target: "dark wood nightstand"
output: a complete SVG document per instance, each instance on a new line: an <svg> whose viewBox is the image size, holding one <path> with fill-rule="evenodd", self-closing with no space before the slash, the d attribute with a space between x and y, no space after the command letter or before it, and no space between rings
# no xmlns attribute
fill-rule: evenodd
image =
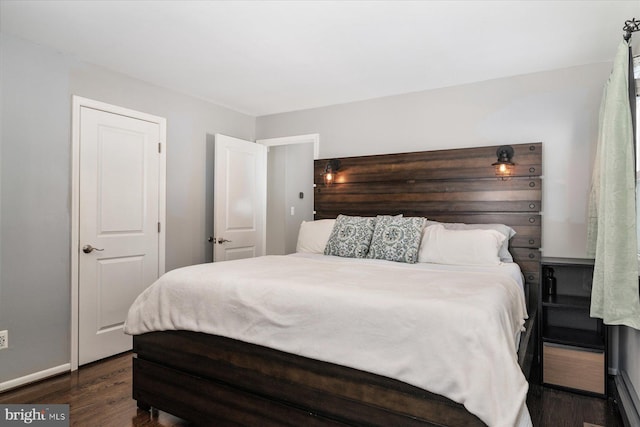
<svg viewBox="0 0 640 427"><path fill-rule="evenodd" d="M593 260L550 258L542 258L543 271L539 296L540 345L542 384L603 397L607 395L607 368L608 364L607 331L601 319L590 318L591 287L593 272ZM556 281L555 294L549 294L546 284L549 268L553 270Z"/></svg>

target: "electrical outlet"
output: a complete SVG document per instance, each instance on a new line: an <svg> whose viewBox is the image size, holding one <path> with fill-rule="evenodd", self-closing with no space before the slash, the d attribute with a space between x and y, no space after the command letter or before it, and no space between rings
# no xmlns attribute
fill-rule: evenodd
<svg viewBox="0 0 640 427"><path fill-rule="evenodd" d="M0 331L0 349L3 349L8 348L8 330L2 330L4 331Z"/></svg>

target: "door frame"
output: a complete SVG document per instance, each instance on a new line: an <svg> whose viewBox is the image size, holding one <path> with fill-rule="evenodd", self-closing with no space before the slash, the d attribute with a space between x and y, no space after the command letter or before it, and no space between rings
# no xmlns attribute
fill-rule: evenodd
<svg viewBox="0 0 640 427"><path fill-rule="evenodd" d="M277 146L295 144L314 143L314 160L319 159L319 151L320 137L317 133L315 134L309 134L299 135L284 137L270 138L264 139L257 139L255 143L261 144L267 147L267 149L272 146Z"/></svg>
<svg viewBox="0 0 640 427"><path fill-rule="evenodd" d="M320 135L316 133L314 134L308 134L262 139L257 139L256 143L266 146L268 155L270 147L313 143L313 159L318 161L319 156ZM312 214L315 215L315 210L313 210L314 205L313 200L315 192L311 191L311 196ZM267 198L269 194L269 183L267 179ZM265 224L265 233L267 233L267 227L268 221ZM267 208L267 219L269 216L269 212ZM313 184L314 190L317 184ZM268 157L267 159L267 170L268 168ZM267 250L266 243L265 245L265 251Z"/></svg>
<svg viewBox="0 0 640 427"><path fill-rule="evenodd" d="M109 113L121 115L158 124L160 129L158 141L161 145L159 163L159 193L158 197L160 230L159 237L158 257L159 265L159 275L164 274L165 268L166 205L166 119L161 117L78 96L72 95L72 148L71 171L72 175L71 194L71 268L70 272L71 278L71 311L70 315L71 331L70 343L71 347L71 372L78 369L78 360L79 342L78 338L79 324L79 255L80 197L80 112L82 107L91 108Z"/></svg>

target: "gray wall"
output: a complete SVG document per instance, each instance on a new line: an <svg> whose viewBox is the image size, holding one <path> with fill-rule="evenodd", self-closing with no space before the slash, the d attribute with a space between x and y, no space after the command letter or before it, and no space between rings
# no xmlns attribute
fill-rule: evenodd
<svg viewBox="0 0 640 427"><path fill-rule="evenodd" d="M256 124L257 139L318 132L321 136L320 158L520 143L539 141L544 142L543 243L544 255L558 257L586 257L586 205L596 138L598 110L603 85L610 71L610 64L605 63L509 78L309 110L259 117Z"/></svg>
<svg viewBox="0 0 640 427"><path fill-rule="evenodd" d="M206 195L213 158L209 155L210 135L221 133L245 139L254 139L255 118L84 63L49 49L2 33L0 44L1 133L0 150L0 221L2 256L0 263L0 330L8 329L10 349L0 351L0 383L67 363L70 359L70 281L71 95L78 95L164 117L167 121L167 237L166 270L210 260L211 246L205 239L211 234L212 199Z"/></svg>
<svg viewBox="0 0 640 427"><path fill-rule="evenodd" d="M286 231L285 224L286 219L285 214L286 202L285 204L286 192L286 158L287 146L282 146L268 147L267 168L267 217L266 240L266 255L285 255L285 241L284 236Z"/></svg>
<svg viewBox="0 0 640 427"><path fill-rule="evenodd" d="M299 228L302 221L313 221L313 143L295 144L269 147L268 160L267 242L267 255L281 255L295 252ZM304 192L304 199L299 198L299 192ZM292 206L294 210L294 216L290 212Z"/></svg>
<svg viewBox="0 0 640 427"><path fill-rule="evenodd" d="M69 73L71 62L56 52L0 35L0 85L2 89L2 132L0 142L1 179L0 196L1 201L0 230L2 253L0 260L0 330L9 330L9 348L0 352L0 382L64 364L69 362L70 330L70 266L70 138L71 106L69 92Z"/></svg>
<svg viewBox="0 0 640 427"><path fill-rule="evenodd" d="M301 222L313 220L313 151L314 147L313 143L308 143L304 144L295 144L286 146L286 156L287 160L286 173L285 224L285 254L295 253L298 234ZM300 191L304 193L304 198L300 200L299 195ZM294 216L290 214L292 206L295 210Z"/></svg>

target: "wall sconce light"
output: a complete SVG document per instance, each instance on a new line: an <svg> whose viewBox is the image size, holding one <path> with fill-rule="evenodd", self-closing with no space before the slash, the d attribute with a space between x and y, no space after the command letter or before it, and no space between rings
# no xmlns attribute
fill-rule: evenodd
<svg viewBox="0 0 640 427"><path fill-rule="evenodd" d="M514 151L512 147L507 145L499 147L496 152L497 157L497 161L491 165L495 167L495 175L502 180L509 179L513 173L515 164L511 161L514 154Z"/></svg>
<svg viewBox="0 0 640 427"><path fill-rule="evenodd" d="M332 159L327 162L324 171L323 176L325 185L329 186L334 182L336 178L337 172L340 168L340 161L336 159Z"/></svg>

